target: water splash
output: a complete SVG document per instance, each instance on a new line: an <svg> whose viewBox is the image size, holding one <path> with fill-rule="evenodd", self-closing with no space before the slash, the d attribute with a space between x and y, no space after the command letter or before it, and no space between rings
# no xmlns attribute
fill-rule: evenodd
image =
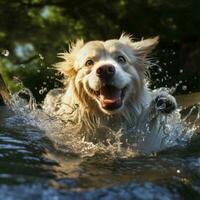
<svg viewBox="0 0 200 200"><path fill-rule="evenodd" d="M70 153L77 154L83 157L88 156L92 156L97 153L108 153L113 156L122 157L131 157L136 155L141 152L138 150L140 146L144 146L149 141L146 139L150 133L149 129L150 129L148 122L144 125L147 131L135 130L135 126L125 131L122 126L120 130L115 131L108 127L104 127L98 124L98 118L96 124L101 131L105 132L106 138L103 140L96 140L95 134L91 133L88 140L88 132L84 131L80 134L76 134L77 131L81 131L81 125L70 120L62 116L50 116L42 110L42 106L37 103L29 89L25 88L19 92L12 95L12 108L19 116L23 118L25 122L44 130L46 137L50 139L57 150L66 153ZM181 118L180 109L171 114L170 117L166 116L161 119L158 133L155 137L162 137L160 144L156 144L159 150L177 145L181 145L186 143L190 140L196 129L196 123L200 118L200 105L196 105L189 111L185 118ZM192 124L187 121L193 115L195 110L196 116L194 121ZM78 107L72 108L72 112L77 112Z"/></svg>

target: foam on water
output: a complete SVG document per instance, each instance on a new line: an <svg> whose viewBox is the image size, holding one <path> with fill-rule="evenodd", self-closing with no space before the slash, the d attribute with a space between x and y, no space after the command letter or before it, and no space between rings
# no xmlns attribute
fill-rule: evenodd
<svg viewBox="0 0 200 200"><path fill-rule="evenodd" d="M79 124L75 124L74 122L69 120L65 120L59 116L50 116L42 110L40 105L37 104L31 92L27 89L22 89L24 90L12 95L12 109L27 123L37 127L43 130L48 138L52 141L56 149L63 152L77 154L83 157L88 156L92 156L97 153L108 153L113 156L126 157L131 157L136 155L142 152L139 152L137 147L145 144L148 133L138 131L138 132L131 128L126 132L122 129L115 131L107 127L102 127L106 133L107 137L105 141L100 141L88 140L87 133L76 134L77 130L80 130ZM162 139L159 145L159 150L177 145L182 145L188 142L191 138L195 131L196 127L195 123L200 117L200 105L195 105L197 106L192 107L184 119L181 120L180 109L171 114L170 117L166 116L162 119L161 124L159 128L163 130L162 133ZM192 115L195 110L197 112L196 117L193 124L187 122L188 118ZM22 93L29 97L29 102L20 97ZM148 124L144 124L147 128L148 131Z"/></svg>

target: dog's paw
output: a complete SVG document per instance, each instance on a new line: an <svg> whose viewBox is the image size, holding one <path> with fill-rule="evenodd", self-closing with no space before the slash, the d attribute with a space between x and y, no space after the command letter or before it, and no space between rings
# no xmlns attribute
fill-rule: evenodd
<svg viewBox="0 0 200 200"><path fill-rule="evenodd" d="M171 95L167 93L163 92L165 93L158 94L158 96L156 96L155 101L155 106L158 111L164 114L169 114L174 111L177 107L177 104L175 98Z"/></svg>

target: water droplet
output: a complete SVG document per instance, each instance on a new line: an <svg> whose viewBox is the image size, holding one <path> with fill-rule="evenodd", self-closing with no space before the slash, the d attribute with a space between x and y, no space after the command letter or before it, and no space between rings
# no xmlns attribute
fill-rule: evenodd
<svg viewBox="0 0 200 200"><path fill-rule="evenodd" d="M182 88L182 90L185 90L183 91L187 90L187 86L185 85L183 85Z"/></svg>
<svg viewBox="0 0 200 200"><path fill-rule="evenodd" d="M183 73L183 69L181 69L180 68L179 73Z"/></svg>
<svg viewBox="0 0 200 200"><path fill-rule="evenodd" d="M62 75L60 74L62 73L58 72L54 74L56 75L54 76L57 76Z"/></svg>
<svg viewBox="0 0 200 200"><path fill-rule="evenodd" d="M178 169L176 172L179 174L182 172Z"/></svg>
<svg viewBox="0 0 200 200"><path fill-rule="evenodd" d="M39 90L39 94L43 94L45 92L42 90L43 89Z"/></svg>
<svg viewBox="0 0 200 200"><path fill-rule="evenodd" d="M8 55L9 57L9 51L7 50L1 50L1 53L2 55L7 57Z"/></svg>
<svg viewBox="0 0 200 200"><path fill-rule="evenodd" d="M45 88L43 87L39 90L39 94L42 94L47 91L47 90L46 86Z"/></svg>

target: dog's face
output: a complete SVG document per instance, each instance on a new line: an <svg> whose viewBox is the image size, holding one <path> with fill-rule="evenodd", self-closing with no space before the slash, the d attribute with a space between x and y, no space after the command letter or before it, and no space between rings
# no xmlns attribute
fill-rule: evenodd
<svg viewBox="0 0 200 200"><path fill-rule="evenodd" d="M115 113L123 109L130 100L134 103L134 100L138 98L144 86L144 75L145 69L144 65L146 56L154 47L158 43L158 38L149 39L133 43L129 36L123 36L118 40L96 41L92 41L85 44L81 41L78 41L72 48L70 53L64 54L66 61L59 64L58 65L61 71L74 81L74 86L79 97L84 101L86 96L96 101L99 107L104 113L111 114Z"/></svg>

